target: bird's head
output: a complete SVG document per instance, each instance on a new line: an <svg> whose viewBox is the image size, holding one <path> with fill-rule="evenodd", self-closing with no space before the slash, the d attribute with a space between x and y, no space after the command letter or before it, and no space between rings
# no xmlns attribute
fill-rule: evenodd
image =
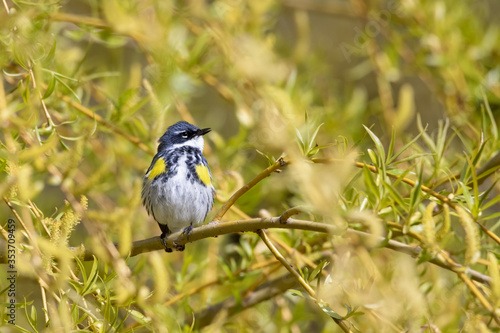
<svg viewBox="0 0 500 333"><path fill-rule="evenodd" d="M203 150L204 143L203 136L212 130L209 128L201 129L189 123L184 121L180 121L173 125L168 128L167 130L159 140L160 144L159 149L164 148L168 149L180 147L185 146L191 146Z"/></svg>

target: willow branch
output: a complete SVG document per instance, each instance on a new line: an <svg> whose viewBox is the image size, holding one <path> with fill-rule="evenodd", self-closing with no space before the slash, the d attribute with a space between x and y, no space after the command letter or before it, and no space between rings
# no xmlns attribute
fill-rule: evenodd
<svg viewBox="0 0 500 333"><path fill-rule="evenodd" d="M458 269L457 275L466 285L473 294L490 313L495 322L500 325L500 319L496 313L494 308L484 296L481 292L477 287L465 273ZM441 253L445 261L451 263L452 265L455 264L451 258L445 253Z"/></svg>
<svg viewBox="0 0 500 333"><path fill-rule="evenodd" d="M496 315L495 310L495 309L488 301L473 282L462 272L457 273L460 279L462 279L467 286L472 292L474 295L481 303L490 313L492 317L499 326L500 324L500 318Z"/></svg>
<svg viewBox="0 0 500 333"><path fill-rule="evenodd" d="M177 302L183 298L196 294L202 290L206 288L215 285L220 284L224 279L218 278L203 284L205 285L197 286L186 292L181 293L173 297L163 304L167 307L172 305ZM245 273L263 268L273 264L278 264L275 259L271 259L264 262L259 262L247 268L243 269L239 269L231 274L234 276L237 276L243 273Z"/></svg>
<svg viewBox="0 0 500 333"><path fill-rule="evenodd" d="M500 168L500 150L491 159L486 162L486 164L477 171L477 185L481 185L496 171ZM458 172L453 175L434 181L431 186L434 187L440 186L451 179L458 179L462 176L461 172Z"/></svg>
<svg viewBox="0 0 500 333"><path fill-rule="evenodd" d="M345 233L350 236L356 236L362 239L373 241L374 239L380 242L381 246L409 255L415 258L419 256L422 251L420 247L411 246L391 239L391 240L364 232L351 229L343 230L335 226L322 223L289 218L286 224L279 223L280 217L272 217L270 218L258 218L220 223L212 223L193 229L188 240L186 235L181 232L173 233L166 238L167 246L173 247L173 242L179 245L190 243L203 239L228 234L240 232L255 232L260 229L288 229L305 230L323 233L339 235ZM459 265L453 266L437 258L433 258L429 262L451 271L461 270L475 281L488 285L490 284L491 278L474 270ZM143 253L165 249L158 236L150 238L133 242L131 248L130 257ZM82 257L82 260L87 261L93 260L95 253L87 248ZM0 263L6 263L7 258L4 252L0 252ZM76 253L81 248L70 248Z"/></svg>
<svg viewBox="0 0 500 333"><path fill-rule="evenodd" d="M12 205L10 201L7 197L4 196L3 199L6 204L14 215L18 222L19 222L26 233L28 239L30 240L33 245L34 243L34 239L32 234L30 228L27 227L23 220ZM1 260L0 262L1 264Z"/></svg>
<svg viewBox="0 0 500 333"><path fill-rule="evenodd" d="M266 232L259 228L256 232L266 245L271 252L282 265L289 271L291 275L295 277L299 283L306 291L311 297L316 298L316 293L312 288L303 278L288 262L283 256L276 248L271 242L267 236Z"/></svg>
<svg viewBox="0 0 500 333"><path fill-rule="evenodd" d="M140 138L131 135L123 131L113 124L108 122L99 115L82 105L74 101L69 97L62 94L58 94L58 97L63 101L76 109L85 115L90 118L119 135L123 137L142 150L151 155L154 155L154 151L152 150L142 142Z"/></svg>
<svg viewBox="0 0 500 333"><path fill-rule="evenodd" d="M287 162L283 158L279 158L276 162L264 170L258 175L248 183L242 187L231 196L223 205L216 214L213 220L215 222L220 221L225 214L234 203L244 194L262 180L266 178L276 171L281 167L287 166Z"/></svg>
<svg viewBox="0 0 500 333"><path fill-rule="evenodd" d="M269 239L265 231L259 228L256 232L266 245L271 252L276 258L290 273L299 283L306 291L312 298L316 300L316 293L308 283L304 279L288 262L283 256L276 248ZM331 317L336 324L345 332L352 332L346 325L343 321L333 317Z"/></svg>
<svg viewBox="0 0 500 333"><path fill-rule="evenodd" d="M451 208L455 210L457 209L457 205L453 202L449 198L438 193L434 191L430 188L424 185L420 185L421 190L426 193L438 199L443 203L448 204ZM498 244L500 244L500 237L491 231L482 224L474 219L475 222L483 231L486 234ZM400 178L399 176L391 174L386 174L388 177L399 180L413 187L416 187L416 182L408 178ZM359 168L363 168L365 167L374 173L378 173L379 171L375 166L360 162L354 162L355 166ZM315 163L328 163L333 162L336 160L330 159L313 158L312 161Z"/></svg>
<svg viewBox="0 0 500 333"><path fill-rule="evenodd" d="M190 324L195 317L195 328L202 328L212 323L217 316L222 314L230 317L235 315L246 309L251 308L258 304L282 294L289 289L293 288L297 283L296 279L288 274L287 274L268 282L264 283L248 296L237 302L234 297L232 297L221 302L208 307L192 316L191 315L186 317L187 324Z"/></svg>

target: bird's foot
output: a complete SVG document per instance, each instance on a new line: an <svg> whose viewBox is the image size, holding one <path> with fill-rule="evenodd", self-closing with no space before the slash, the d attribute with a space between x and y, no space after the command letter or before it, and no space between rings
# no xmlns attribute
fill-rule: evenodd
<svg viewBox="0 0 500 333"><path fill-rule="evenodd" d="M193 225L191 223L189 226L183 229L182 234L187 234L187 239L189 242L189 237L193 229Z"/></svg>
<svg viewBox="0 0 500 333"><path fill-rule="evenodd" d="M165 250L167 253L171 253L173 249L168 247L165 239L167 235L166 233L162 233L160 237L161 241L161 242L165 248Z"/></svg>
<svg viewBox="0 0 500 333"><path fill-rule="evenodd" d="M185 245L181 245L174 242L173 243L175 250L180 252L184 251L185 247ZM170 250L172 250L171 248Z"/></svg>
<svg viewBox="0 0 500 333"><path fill-rule="evenodd" d="M189 242L189 237L193 228L192 224L187 227L183 229L181 235L185 234L187 235L187 239ZM185 247L185 245L181 245L174 242L174 247L176 251L184 251Z"/></svg>

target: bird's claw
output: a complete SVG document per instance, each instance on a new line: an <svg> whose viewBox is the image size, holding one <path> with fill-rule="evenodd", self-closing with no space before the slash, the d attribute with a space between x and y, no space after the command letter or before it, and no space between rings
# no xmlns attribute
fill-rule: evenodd
<svg viewBox="0 0 500 333"><path fill-rule="evenodd" d="M193 225L191 223L189 226L183 229L182 234L187 234L187 239L189 242L189 237L193 229Z"/></svg>
<svg viewBox="0 0 500 333"><path fill-rule="evenodd" d="M166 233L162 233L160 237L161 242L164 247L165 247L165 250L167 253L171 253L172 251L172 249L167 246L166 239L165 240L166 236Z"/></svg>
<svg viewBox="0 0 500 333"><path fill-rule="evenodd" d="M185 245L181 245L174 242L173 243L175 250L180 252L184 251L185 247Z"/></svg>

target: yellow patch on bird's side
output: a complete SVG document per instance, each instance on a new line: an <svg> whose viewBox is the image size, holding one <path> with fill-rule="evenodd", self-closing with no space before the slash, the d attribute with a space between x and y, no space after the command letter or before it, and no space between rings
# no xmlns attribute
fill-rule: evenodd
<svg viewBox="0 0 500 333"><path fill-rule="evenodd" d="M152 180L153 179L157 176L165 172L166 172L166 168L164 159L160 157L160 158L157 159L154 165L151 169L148 176L148 180Z"/></svg>
<svg viewBox="0 0 500 333"><path fill-rule="evenodd" d="M211 186L211 182L210 175L208 169L205 165L201 164L200 165L196 165L195 169L198 176L203 183L207 186Z"/></svg>

